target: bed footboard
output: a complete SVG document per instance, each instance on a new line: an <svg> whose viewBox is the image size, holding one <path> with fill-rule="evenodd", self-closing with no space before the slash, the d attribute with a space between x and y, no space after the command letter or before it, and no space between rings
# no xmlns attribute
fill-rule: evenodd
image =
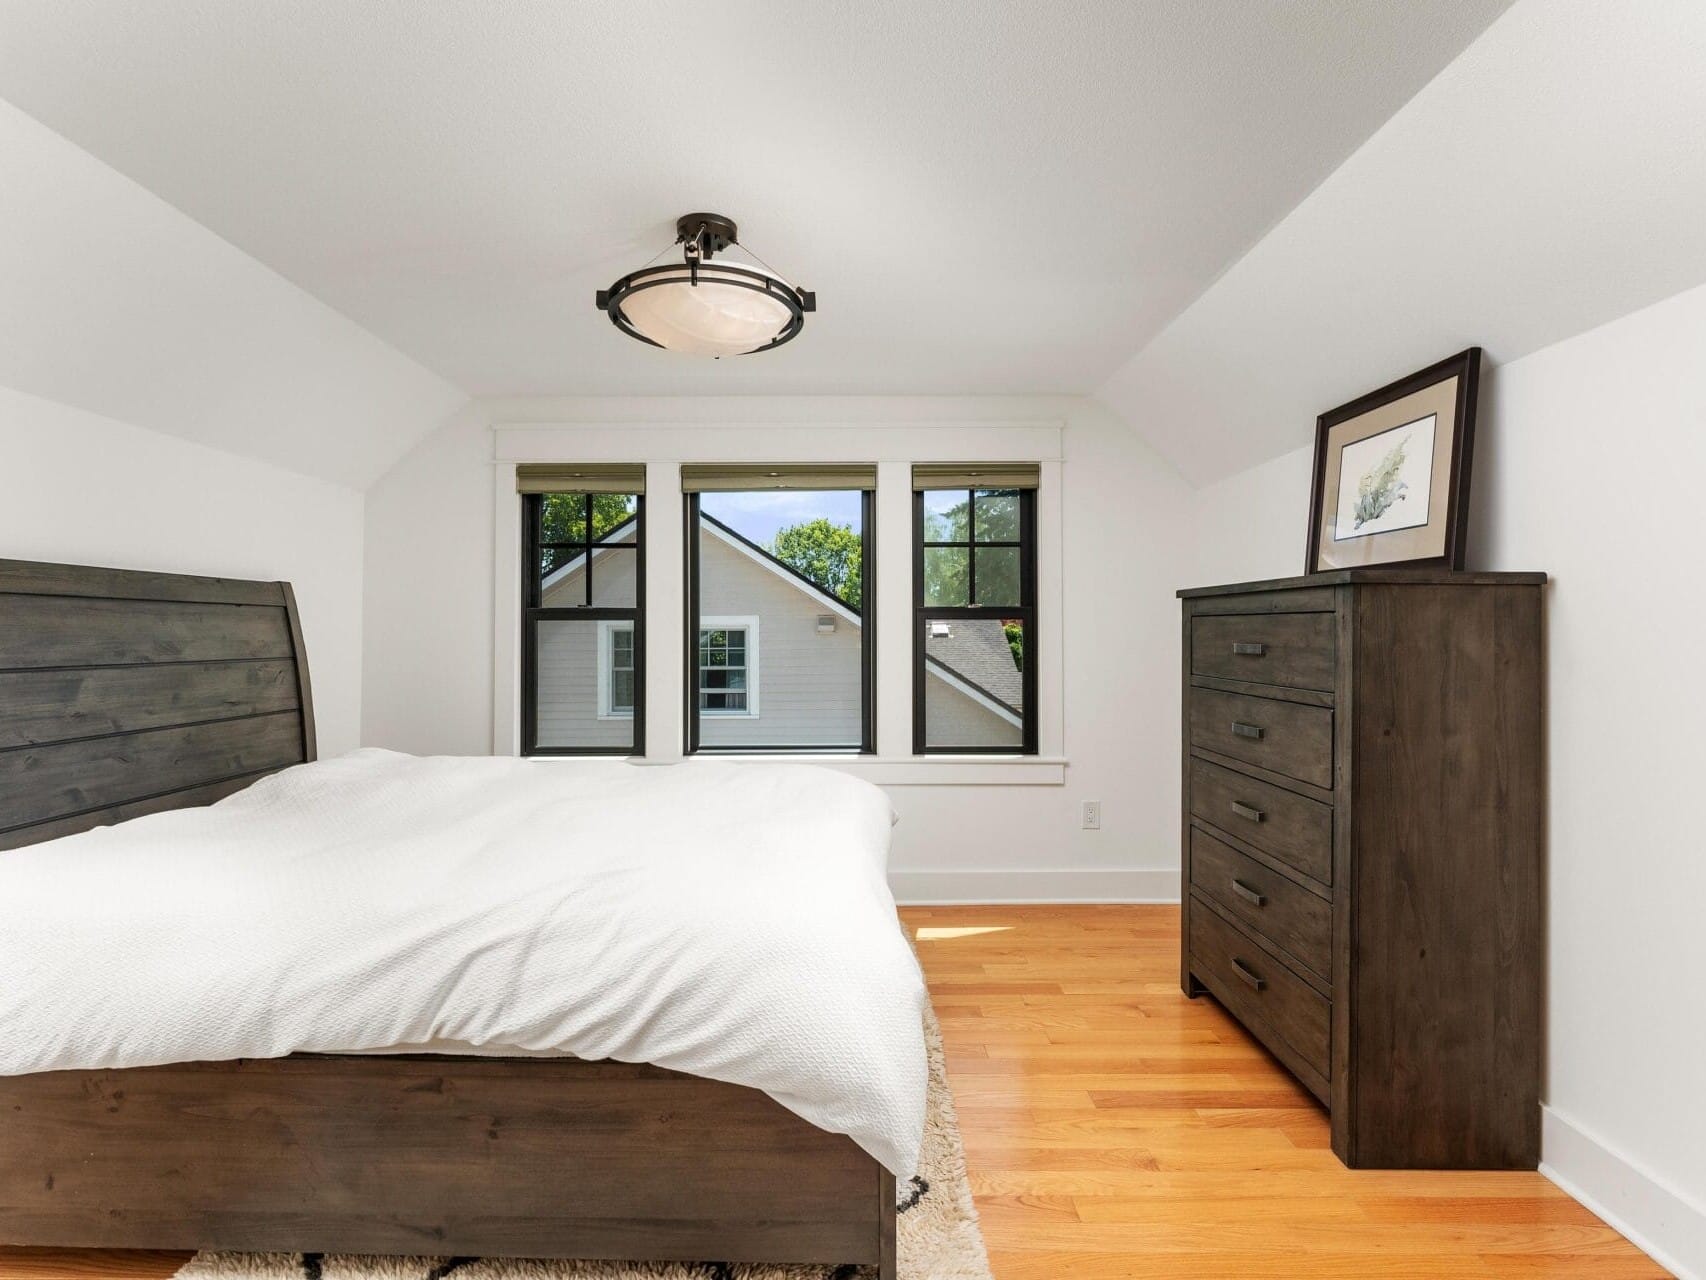
<svg viewBox="0 0 1706 1280"><path fill-rule="evenodd" d="M481 1059L429 1056L299 1056L281 1059L38 1074L0 1079L0 1243L18 1245L877 1265L884 1280L894 1277L894 1178L848 1138L819 1130L755 1090L641 1065L550 1059Z"/></svg>

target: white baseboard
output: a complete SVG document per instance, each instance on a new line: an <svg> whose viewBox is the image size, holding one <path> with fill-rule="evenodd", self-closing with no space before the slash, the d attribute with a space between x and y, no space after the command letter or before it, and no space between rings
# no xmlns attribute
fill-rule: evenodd
<svg viewBox="0 0 1706 1280"><path fill-rule="evenodd" d="M1542 1108L1542 1173L1682 1280L1706 1279L1706 1208L1547 1106Z"/></svg>
<svg viewBox="0 0 1706 1280"><path fill-rule="evenodd" d="M1123 903L1176 903L1180 901L1179 874L1176 869L1052 869L1044 870L890 870L889 881L896 900L905 905Z"/></svg>

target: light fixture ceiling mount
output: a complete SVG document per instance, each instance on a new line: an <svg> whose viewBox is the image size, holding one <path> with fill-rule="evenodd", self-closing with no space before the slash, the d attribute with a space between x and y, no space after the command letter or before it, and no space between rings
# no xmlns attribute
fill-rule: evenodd
<svg viewBox="0 0 1706 1280"><path fill-rule="evenodd" d="M766 266L713 262L714 257L739 244L737 226L731 218L715 213L691 213L677 219L677 242L682 248L682 263L643 267L618 279L609 289L597 291L595 302L621 331L645 343L671 350L717 357L770 350L791 340L802 330L806 313L815 311L815 294L790 284Z"/></svg>

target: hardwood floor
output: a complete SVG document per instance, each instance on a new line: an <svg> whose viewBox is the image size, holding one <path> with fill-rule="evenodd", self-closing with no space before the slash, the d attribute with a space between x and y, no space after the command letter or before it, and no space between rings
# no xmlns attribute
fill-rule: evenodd
<svg viewBox="0 0 1706 1280"><path fill-rule="evenodd" d="M943 1031L970 1171L996 1280L1114 1280L1118 1278L1399 1277L1433 1280L1461 1277L1664 1277L1666 1272L1539 1174L1347 1171L1330 1152L1325 1112L1208 997L1187 1001L1179 991L1177 907L907 908Z"/></svg>
<svg viewBox="0 0 1706 1280"><path fill-rule="evenodd" d="M1303 1090L1208 998L1187 1002L1177 989L1178 910L1166 907L908 908L943 1029L970 1171L997 1280L1115 1280L1121 1278L1399 1277L1446 1280L1462 1277L1663 1277L1663 1270L1538 1174L1351 1172L1331 1156L1324 1115ZM180 1264L177 1255L0 1250L0 1280L166 1277Z"/></svg>

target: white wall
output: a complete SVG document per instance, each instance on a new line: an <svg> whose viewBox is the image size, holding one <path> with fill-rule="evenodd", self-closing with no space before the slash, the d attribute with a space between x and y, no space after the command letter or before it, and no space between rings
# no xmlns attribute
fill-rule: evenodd
<svg viewBox="0 0 1706 1280"><path fill-rule="evenodd" d="M309 655L321 755L335 754L358 746L361 672L363 498L353 490L0 387L0 557L293 582Z"/></svg>
<svg viewBox="0 0 1706 1280"><path fill-rule="evenodd" d="M1312 447L1304 447L1233 475L1197 491L1193 507L1194 540L1197 550L1193 569L1194 585L1292 576L1305 572L1308 508Z"/></svg>
<svg viewBox="0 0 1706 1280"><path fill-rule="evenodd" d="M1697 811L1706 746L1706 688L1694 675L1706 626L1706 496L1706 286L1495 369L1484 392L1474 469L1469 554L1471 568L1547 571L1548 871L1548 969L1545 1157L1548 1171L1680 1272L1706 1275L1706 1102L1700 1085L1706 1056L1706 1001L1699 984L1706 971L1706 837ZM1207 583L1296 573L1303 563L1311 451L1303 448L1198 491L1194 525L1207 550L1198 575ZM1304 422L1318 405L1278 405Z"/></svg>
<svg viewBox="0 0 1706 1280"><path fill-rule="evenodd" d="M467 399L458 390L156 196L11 105L0 100L0 520L0 556L293 581L302 610L322 754L346 751L360 741L363 486Z"/></svg>
<svg viewBox="0 0 1706 1280"><path fill-rule="evenodd" d="M675 422L738 434L745 424L798 422L941 425L1051 420L1063 421L1064 634L1041 639L1064 650L1064 786L895 785L890 792L901 818L894 857L896 888L908 898L1169 898L1177 895L1177 614L1171 593L1181 584L1189 494L1181 479L1105 409L1076 398L772 398L761 401L717 399L494 402L485 412L500 419L613 424ZM471 411L424 442L368 492L366 652L363 741L416 752L488 753L493 732L494 443L481 414ZM1087 798L1103 801L1103 830L1080 831L1077 807Z"/></svg>

